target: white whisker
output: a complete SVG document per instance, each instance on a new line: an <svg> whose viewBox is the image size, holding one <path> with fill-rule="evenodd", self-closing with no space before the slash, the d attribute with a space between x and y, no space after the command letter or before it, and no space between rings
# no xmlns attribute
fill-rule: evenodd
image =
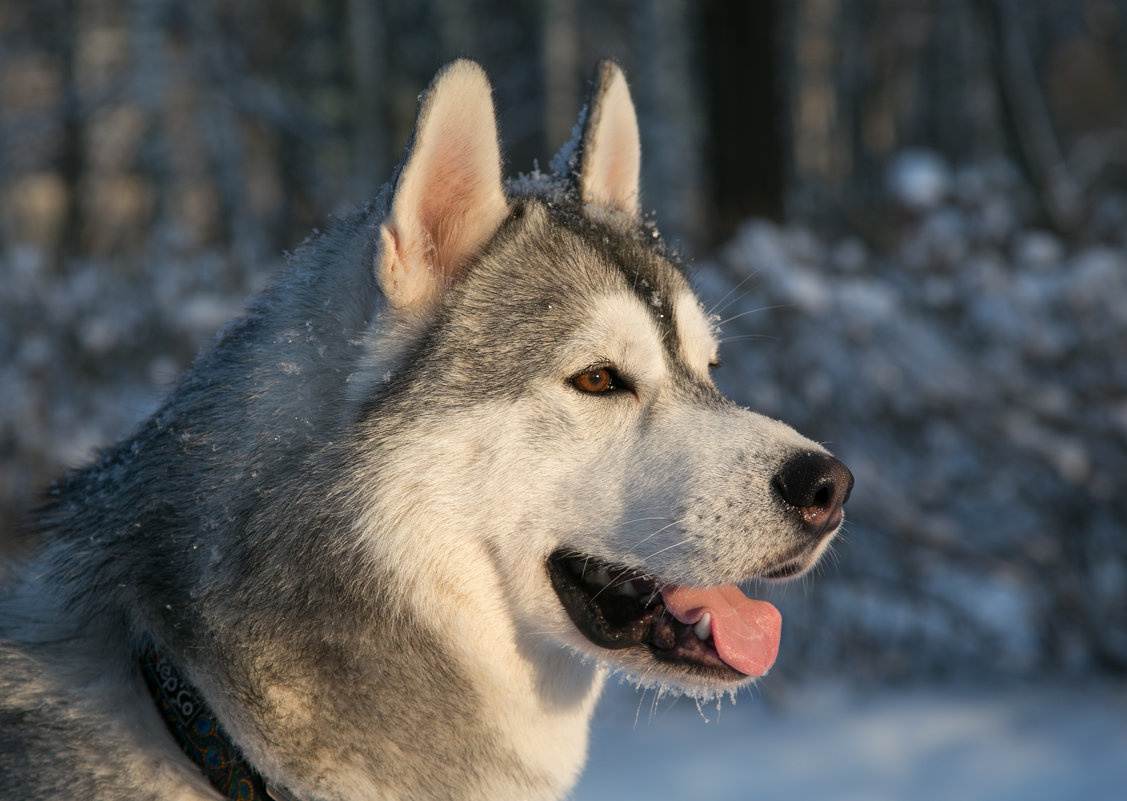
<svg viewBox="0 0 1127 801"><path fill-rule="evenodd" d="M745 316L761 312L784 308L787 308L786 304L778 305L765 306L748 310L738 313L718 322L716 326L722 326L730 322Z"/></svg>
<svg viewBox="0 0 1127 801"><path fill-rule="evenodd" d="M752 291L750 288L730 300L729 297L742 288L750 281L761 273L762 269L756 269L741 280L736 284L708 310L707 315L717 314L740 300Z"/></svg>
<svg viewBox="0 0 1127 801"><path fill-rule="evenodd" d="M666 516L651 516L649 517L642 517L620 522L617 527L620 527L640 522L660 520L666 520Z"/></svg>
<svg viewBox="0 0 1127 801"><path fill-rule="evenodd" d="M779 341L779 337L765 334L743 334L729 337L725 337L719 340L721 344L742 340L757 339L762 339L766 340Z"/></svg>
<svg viewBox="0 0 1127 801"><path fill-rule="evenodd" d="M650 559L666 551L680 546L692 541L693 537L688 537L656 551L643 558L643 561Z"/></svg>
<svg viewBox="0 0 1127 801"><path fill-rule="evenodd" d="M634 544L635 548L646 542L648 540L674 526L679 524L684 520L681 518L670 522L666 525L652 532L635 543ZM652 518L655 519L663 519L661 518Z"/></svg>

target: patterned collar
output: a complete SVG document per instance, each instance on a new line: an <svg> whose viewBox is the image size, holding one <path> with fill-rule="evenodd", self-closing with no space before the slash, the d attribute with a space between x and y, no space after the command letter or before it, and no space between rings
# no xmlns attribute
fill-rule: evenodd
<svg viewBox="0 0 1127 801"><path fill-rule="evenodd" d="M229 738L201 697L198 691L182 678L162 651L157 647L149 633L144 633L141 642L140 668L150 693L172 735L189 758L198 765L218 792L231 801L297 801L285 791L261 777L242 757L237 747Z"/></svg>

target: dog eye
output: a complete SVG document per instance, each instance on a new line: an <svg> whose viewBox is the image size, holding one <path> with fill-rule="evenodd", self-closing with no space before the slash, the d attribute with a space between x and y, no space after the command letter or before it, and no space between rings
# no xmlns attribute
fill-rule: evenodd
<svg viewBox="0 0 1127 801"><path fill-rule="evenodd" d="M605 367L590 368L572 377L571 384L579 391L591 394L602 394L621 388L621 381L618 375L613 369Z"/></svg>

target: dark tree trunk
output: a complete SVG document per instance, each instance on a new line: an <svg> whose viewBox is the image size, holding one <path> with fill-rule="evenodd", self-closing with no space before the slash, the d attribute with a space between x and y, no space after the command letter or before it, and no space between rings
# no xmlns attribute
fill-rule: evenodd
<svg viewBox="0 0 1127 801"><path fill-rule="evenodd" d="M55 254L57 272L63 273L67 263L82 253L83 222L81 184L85 168L83 144L83 121L76 70L76 54L80 32L74 0L61 0L59 10L61 22L58 34L59 57L62 68L62 141L57 163L58 172L66 189L66 203Z"/></svg>
<svg viewBox="0 0 1127 801"><path fill-rule="evenodd" d="M699 5L702 23L701 60L706 97L708 128L705 134L705 160L715 207L711 236L714 240L728 236L739 222L749 216L763 216L778 220L783 216L786 150L782 132L786 130L780 61L778 57L779 7L774 0L748 3L737 0L707 0Z"/></svg>

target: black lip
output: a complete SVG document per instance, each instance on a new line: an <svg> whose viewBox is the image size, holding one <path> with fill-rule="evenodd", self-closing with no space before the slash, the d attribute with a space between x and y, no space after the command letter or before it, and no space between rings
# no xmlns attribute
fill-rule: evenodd
<svg viewBox="0 0 1127 801"><path fill-rule="evenodd" d="M821 539L800 550L797 554L781 559L775 563L775 566L759 574L754 578L770 581L786 582L805 574L817 564L820 551Z"/></svg>
<svg viewBox="0 0 1127 801"><path fill-rule="evenodd" d="M613 584L626 581L644 582L644 588L652 598L657 588L653 581L635 571L619 567L612 567L586 556L557 551L549 559L547 565L551 582L563 606L581 633L598 646L614 650L636 646L643 643L649 635L659 607L664 611L659 601L647 603L606 592L593 593L575 574L578 565L580 574L603 567L610 574Z"/></svg>
<svg viewBox="0 0 1127 801"><path fill-rule="evenodd" d="M720 682L746 679L745 675L727 665L721 660L710 639L702 642L695 634L692 626L680 622L667 612L661 599L659 582L653 577L629 568L595 559L588 555L559 549L546 560L549 579L563 607L578 630L595 645L610 650L622 651L632 649L657 661ZM587 572L604 569L611 578L605 589L596 589L581 579ZM626 581L634 582L638 597L625 597L612 591L615 586Z"/></svg>

